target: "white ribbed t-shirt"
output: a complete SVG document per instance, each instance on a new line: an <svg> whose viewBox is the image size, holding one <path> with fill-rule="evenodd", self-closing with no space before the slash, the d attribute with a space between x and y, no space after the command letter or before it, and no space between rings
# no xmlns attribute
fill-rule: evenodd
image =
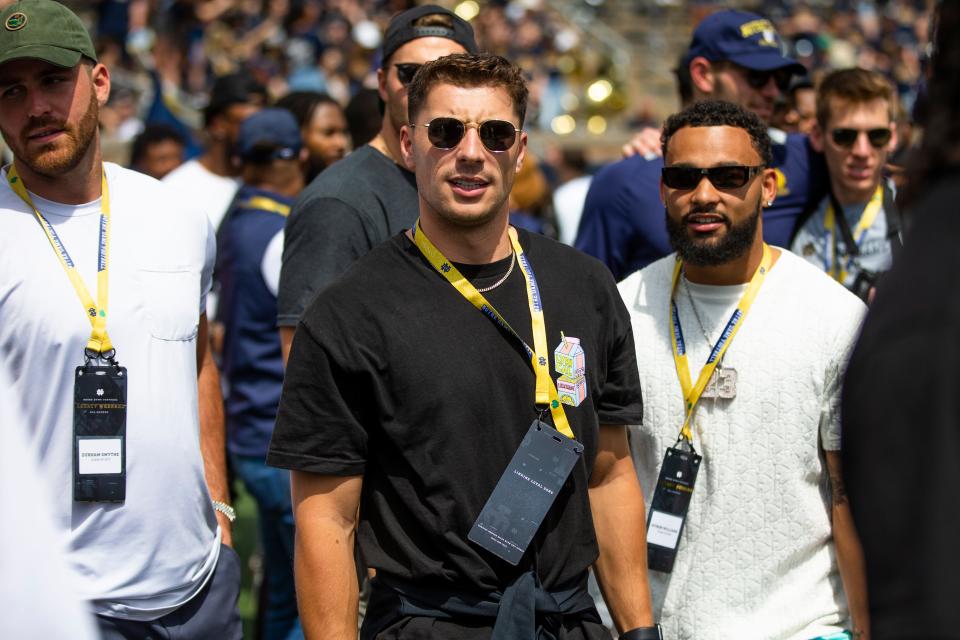
<svg viewBox="0 0 960 640"><path fill-rule="evenodd" d="M694 445L703 458L672 574L650 571L656 614L667 637L692 640L765 639L807 639L845 629L847 613L832 542L826 467L819 447L839 450L839 392L842 373L864 313L864 304L821 271L783 249L725 355L722 366L737 369L738 385L736 398L700 401L693 425ZM671 254L627 278L618 286L631 314L644 401L644 425L631 429L631 443L640 481L649 506L666 448L675 444L684 416L684 403L671 347L669 301L675 256ZM688 352L692 380L696 379L710 349L690 305L689 289L711 341L717 340L744 288L692 286L677 288L678 312Z"/></svg>

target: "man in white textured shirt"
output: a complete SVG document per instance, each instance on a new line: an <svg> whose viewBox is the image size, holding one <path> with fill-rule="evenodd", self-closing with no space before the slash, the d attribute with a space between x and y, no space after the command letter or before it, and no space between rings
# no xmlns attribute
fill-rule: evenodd
<svg viewBox="0 0 960 640"><path fill-rule="evenodd" d="M841 374L863 314L863 303L822 272L787 251L763 243L761 212L775 197L777 185L766 127L755 115L727 102L700 102L669 118L662 132L665 162L660 187L673 253L622 281L620 290L631 314L645 405L644 425L633 429L632 442L637 470L651 510L647 528L654 606L666 636L681 639L774 638L795 640L868 636L862 556L840 479L838 399Z"/></svg>

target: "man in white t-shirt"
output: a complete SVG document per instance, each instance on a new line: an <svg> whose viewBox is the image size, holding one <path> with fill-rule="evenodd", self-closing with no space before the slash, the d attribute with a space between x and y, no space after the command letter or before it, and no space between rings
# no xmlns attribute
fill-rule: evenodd
<svg viewBox="0 0 960 640"><path fill-rule="evenodd" d="M109 98L110 73L97 59L90 37L76 15L53 0L20 0L0 12L0 131L16 160L1 171L0 204L0 367L9 372L29 439L54 498L48 507L55 525L66 538L68 558L104 638L188 637L193 638L240 638L241 632L236 606L240 568L236 554L228 548L233 510L228 506L222 409L218 375L206 347L207 322L202 310L210 284L214 246L211 227L202 212L182 205L176 195L156 180L102 161L97 123L99 108Z"/></svg>
<svg viewBox="0 0 960 640"><path fill-rule="evenodd" d="M644 423L632 432L632 449L648 505L648 555L655 610L667 638L704 640L738 638L808 639L868 631L862 558L840 478L838 405L841 374L865 308L857 298L795 255L763 243L761 212L775 197L777 184L766 127L756 115L725 101L696 103L668 120L663 133L665 163L660 188L670 239L676 251L624 280L619 287L631 315L645 407Z"/></svg>
<svg viewBox="0 0 960 640"><path fill-rule="evenodd" d="M240 72L218 77L212 86L209 103L204 111L204 127L208 140L206 151L198 158L187 161L166 175L162 180L185 198L195 199L198 207L207 214L213 227L217 229L240 186L239 172L240 168L233 159L240 124L264 105L266 101L266 92L263 86L256 82L248 72Z"/></svg>
<svg viewBox="0 0 960 640"><path fill-rule="evenodd" d="M813 147L824 154L829 171L830 191L798 231L791 244L792 250L865 299L881 274L892 267L894 245L899 246L900 217L894 203L892 184L882 178L887 158L897 145L894 88L881 73L860 69L843 69L827 75L818 86L817 105L817 122L810 138Z"/></svg>

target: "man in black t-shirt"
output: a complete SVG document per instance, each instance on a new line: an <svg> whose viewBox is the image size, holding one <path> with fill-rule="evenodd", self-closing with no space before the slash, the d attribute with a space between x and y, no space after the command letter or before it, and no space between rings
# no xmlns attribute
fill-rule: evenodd
<svg viewBox="0 0 960 640"><path fill-rule="evenodd" d="M386 31L382 53L383 63L378 71L379 93L384 103L382 127L375 138L317 176L303 192L293 207L286 223L282 265L278 294L278 322L284 354L288 353L296 324L313 298L347 269L351 263L399 231L410 226L418 215L416 186L413 174L402 166L399 141L400 129L407 119L407 88L415 72L423 63L451 53L476 52L473 30L469 24L448 10L435 5L423 5L405 11L393 18Z"/></svg>
<svg viewBox="0 0 960 640"><path fill-rule="evenodd" d="M319 295L301 319L291 353L268 463L291 469L297 529L296 575L302 621L308 638L356 638L357 583L352 548L355 531L365 560L376 572L361 638L532 640L544 631L564 640L609 638L586 591L587 570L593 565L617 625L630 640L660 637L652 619L646 568L644 505L629 452L625 425L642 421L642 406L630 323L610 274L602 264L556 242L509 227L507 197L527 144L523 124L527 92L520 70L496 55L452 55L424 65L410 87L410 123L401 129L401 147L406 165L416 172L420 205L419 224L363 256L336 282ZM510 520L506 527L480 516L500 481L520 482L522 488L498 504L494 520ZM537 465L521 470L511 460L525 457L534 442L548 450L546 476L554 488L541 482ZM550 507L539 513L514 498L532 493ZM532 539L513 534L522 515L535 522ZM573 459L570 475L558 470L561 460Z"/></svg>

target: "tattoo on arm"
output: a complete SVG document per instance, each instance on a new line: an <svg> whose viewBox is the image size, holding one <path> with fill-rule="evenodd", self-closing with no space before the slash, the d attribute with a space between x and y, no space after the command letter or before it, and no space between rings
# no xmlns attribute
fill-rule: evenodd
<svg viewBox="0 0 960 640"><path fill-rule="evenodd" d="M846 489L841 474L838 469L830 472L831 497L833 506L841 506L847 503L848 499Z"/></svg>

